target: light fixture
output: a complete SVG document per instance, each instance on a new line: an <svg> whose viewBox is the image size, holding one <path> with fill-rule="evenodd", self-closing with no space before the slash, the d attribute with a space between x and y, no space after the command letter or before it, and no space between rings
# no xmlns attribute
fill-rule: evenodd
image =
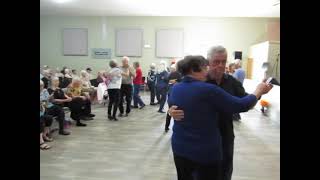
<svg viewBox="0 0 320 180"><path fill-rule="evenodd" d="M276 1L273 5L274 6L280 5L280 0Z"/></svg>

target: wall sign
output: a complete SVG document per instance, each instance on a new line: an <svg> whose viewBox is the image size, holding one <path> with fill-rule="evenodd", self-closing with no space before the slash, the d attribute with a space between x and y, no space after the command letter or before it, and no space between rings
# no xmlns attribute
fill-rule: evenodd
<svg viewBox="0 0 320 180"><path fill-rule="evenodd" d="M92 58L97 59L111 59L111 49L107 48L92 48Z"/></svg>

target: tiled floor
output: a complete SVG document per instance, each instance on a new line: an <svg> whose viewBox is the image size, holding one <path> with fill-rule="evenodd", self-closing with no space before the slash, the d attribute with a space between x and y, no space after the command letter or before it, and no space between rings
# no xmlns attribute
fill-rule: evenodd
<svg viewBox="0 0 320 180"><path fill-rule="evenodd" d="M92 112L96 114L95 120L86 122L88 127L71 127L72 134L69 136L54 135L55 142L50 143L53 147L52 149L40 152L40 171L41 180L176 180L176 173L171 150L170 141L171 131L164 133L165 114L161 114L157 112L157 107L153 106L147 106L143 109L134 109L129 117L119 118L118 122L106 120L106 108L101 105L95 105ZM242 121L234 123L236 137L235 142L235 148L233 180L280 180L280 123L272 121L254 109L246 113L242 113ZM146 93L143 97L146 104L150 103Z"/></svg>

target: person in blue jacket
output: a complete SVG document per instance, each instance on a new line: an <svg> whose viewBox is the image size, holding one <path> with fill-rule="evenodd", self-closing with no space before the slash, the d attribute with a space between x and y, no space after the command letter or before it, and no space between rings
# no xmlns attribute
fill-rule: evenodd
<svg viewBox="0 0 320 180"><path fill-rule="evenodd" d="M150 105L156 105L155 101L154 103L156 91L155 89L156 77L156 67L155 63L153 63L150 65L150 69L148 73L147 80L147 84L150 91Z"/></svg>
<svg viewBox="0 0 320 180"><path fill-rule="evenodd" d="M205 83L208 71L208 62L203 56L186 56L183 60L179 61L177 67L183 78L181 82L172 87L169 103L177 105L179 109L184 110L184 117L182 121L175 121L171 141L174 160L177 172L178 180L191 180L195 178L198 180L218 180L220 177L222 157L222 150L221 137L218 125L218 112L222 112L235 113L247 111L255 105L259 97L271 90L272 86L265 83L260 83L254 93L240 98L233 96L226 92L221 88L213 84Z"/></svg>
<svg viewBox="0 0 320 180"><path fill-rule="evenodd" d="M167 99L168 85L169 81L168 80L168 76L169 74L166 68L166 63L165 61L161 61L160 64L158 71L158 72L156 75L156 95L158 100L160 104L160 106L158 112L162 113L166 113L163 110L165 104Z"/></svg>

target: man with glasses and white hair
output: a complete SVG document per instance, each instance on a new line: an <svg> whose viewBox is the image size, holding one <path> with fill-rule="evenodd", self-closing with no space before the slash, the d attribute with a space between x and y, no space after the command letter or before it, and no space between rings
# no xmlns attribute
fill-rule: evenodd
<svg viewBox="0 0 320 180"><path fill-rule="evenodd" d="M225 73L225 71L227 60L227 50L222 46L213 46L208 52L207 58L209 62L209 71L207 83L215 84L234 96L243 97L247 95L243 87L241 82L240 82L231 75ZM223 160L222 165L222 180L231 180L233 169L234 140L235 136L234 137L233 122L233 113L224 113L220 112L219 115L219 127L222 139ZM169 114L176 120L181 120L184 116L184 112L181 110L177 110L178 107L173 105L169 110Z"/></svg>
<svg viewBox="0 0 320 180"><path fill-rule="evenodd" d="M119 117L126 116L128 116L131 111L131 106L133 87L133 79L135 76L135 72L134 68L129 65L129 61L130 61L129 57L125 56L122 59L122 66L120 67L122 78L120 93L119 111L120 111ZM126 108L124 111L124 99L125 97L126 104ZM125 110L125 115L123 115L124 113Z"/></svg>

